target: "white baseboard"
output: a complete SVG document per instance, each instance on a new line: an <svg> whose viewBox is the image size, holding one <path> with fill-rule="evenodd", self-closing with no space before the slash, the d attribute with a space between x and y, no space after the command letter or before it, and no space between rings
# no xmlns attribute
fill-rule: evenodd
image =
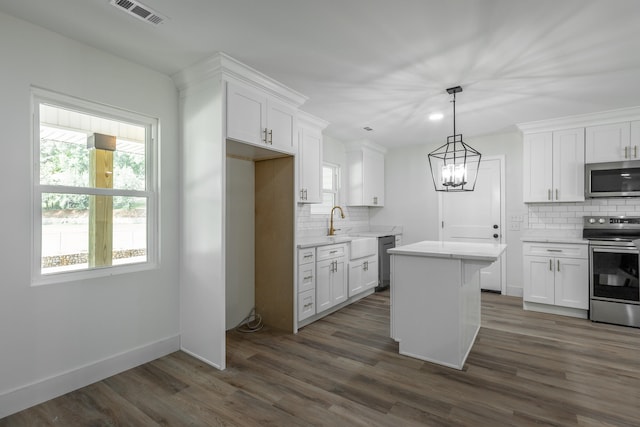
<svg viewBox="0 0 640 427"><path fill-rule="evenodd" d="M507 295L510 296L522 297L523 295L523 288L521 287L507 286Z"/></svg>
<svg viewBox="0 0 640 427"><path fill-rule="evenodd" d="M99 381L132 368L164 356L180 349L180 336L177 335L135 348L95 362L90 363L44 379L4 392L0 394L0 419L12 414Z"/></svg>
<svg viewBox="0 0 640 427"><path fill-rule="evenodd" d="M588 318L588 310L578 309L566 307L523 301L523 309L525 310L541 312L549 314L554 314L559 315L579 318L586 319Z"/></svg>
<svg viewBox="0 0 640 427"><path fill-rule="evenodd" d="M183 346L180 350L193 357L215 368L219 370L223 370L226 368L219 364L205 358L195 353L184 347Z"/></svg>

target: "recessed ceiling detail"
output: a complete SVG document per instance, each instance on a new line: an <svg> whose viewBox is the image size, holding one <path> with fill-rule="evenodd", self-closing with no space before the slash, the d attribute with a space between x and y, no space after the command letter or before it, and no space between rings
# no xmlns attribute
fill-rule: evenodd
<svg viewBox="0 0 640 427"><path fill-rule="evenodd" d="M122 11L127 13L132 16L151 24L158 25L164 22L167 18L139 2L131 0L111 0L110 3Z"/></svg>

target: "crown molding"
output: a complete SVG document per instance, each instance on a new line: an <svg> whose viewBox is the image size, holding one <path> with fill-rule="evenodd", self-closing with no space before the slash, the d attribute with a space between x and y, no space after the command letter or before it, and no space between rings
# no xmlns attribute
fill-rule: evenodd
<svg viewBox="0 0 640 427"><path fill-rule="evenodd" d="M322 129L323 131L330 123L325 120L304 111L300 110L299 109L297 118L299 122L302 122Z"/></svg>
<svg viewBox="0 0 640 427"><path fill-rule="evenodd" d="M282 84L274 79L239 61L222 52L218 52L213 56L180 71L172 76L174 83L181 92L185 91L198 84L211 79L230 80L254 87L267 92L268 94L296 107L299 107L307 101L308 97Z"/></svg>
<svg viewBox="0 0 640 427"><path fill-rule="evenodd" d="M570 116L548 120L529 122L516 125L520 131L525 134L543 132L581 127L594 126L631 121L640 120L640 107L633 107L629 108L619 109L601 112Z"/></svg>

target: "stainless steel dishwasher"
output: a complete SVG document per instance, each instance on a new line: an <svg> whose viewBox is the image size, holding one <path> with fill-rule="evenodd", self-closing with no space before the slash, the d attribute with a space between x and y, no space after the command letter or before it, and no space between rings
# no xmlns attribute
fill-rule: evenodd
<svg viewBox="0 0 640 427"><path fill-rule="evenodd" d="M390 235L388 236L384 236L378 237L378 265L379 269L378 280L378 286L374 289L377 291L381 291L390 287L390 256L387 252L387 250L395 247L395 235Z"/></svg>

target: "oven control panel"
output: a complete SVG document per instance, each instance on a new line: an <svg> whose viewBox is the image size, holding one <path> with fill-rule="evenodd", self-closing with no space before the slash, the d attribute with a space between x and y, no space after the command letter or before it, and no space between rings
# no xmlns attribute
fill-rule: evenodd
<svg viewBox="0 0 640 427"><path fill-rule="evenodd" d="M635 228L640 227L640 217L624 217L584 217L584 226L590 228Z"/></svg>

